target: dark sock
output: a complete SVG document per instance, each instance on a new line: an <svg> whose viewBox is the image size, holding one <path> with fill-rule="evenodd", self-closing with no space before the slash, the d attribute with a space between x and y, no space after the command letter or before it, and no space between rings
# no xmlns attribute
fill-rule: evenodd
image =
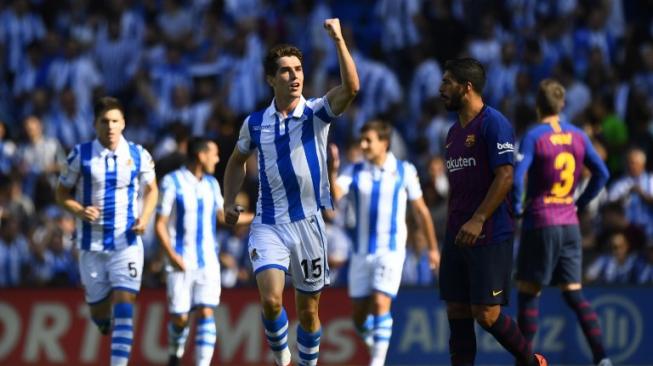
<svg viewBox="0 0 653 366"><path fill-rule="evenodd" d="M518 292L518 322L519 328L523 335L528 341L531 348L533 340L538 328L539 308L539 298L535 295L522 292Z"/></svg>
<svg viewBox="0 0 653 366"><path fill-rule="evenodd" d="M525 365L532 365L535 359L528 341L522 334L514 320L508 316L500 313L497 319L491 327L485 329L494 336L497 341L517 359L518 363Z"/></svg>
<svg viewBox="0 0 653 366"><path fill-rule="evenodd" d="M597 315L587 300L585 299L581 290L574 290L572 291L563 291L563 297L568 306L575 312L584 334L590 346L593 356L593 360L595 364L607 356L602 342L602 337L601 330Z"/></svg>
<svg viewBox="0 0 653 366"><path fill-rule="evenodd" d="M468 318L464 319L449 319L450 335L449 345L450 349L451 366L469 366L474 365L476 350L476 341L473 318Z"/></svg>

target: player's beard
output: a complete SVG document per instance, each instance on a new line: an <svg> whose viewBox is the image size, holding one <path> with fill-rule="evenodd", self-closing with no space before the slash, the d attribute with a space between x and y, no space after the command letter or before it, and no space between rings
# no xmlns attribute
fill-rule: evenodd
<svg viewBox="0 0 653 366"><path fill-rule="evenodd" d="M462 95L458 93L452 93L448 100L444 103L446 111L459 111L462 107Z"/></svg>

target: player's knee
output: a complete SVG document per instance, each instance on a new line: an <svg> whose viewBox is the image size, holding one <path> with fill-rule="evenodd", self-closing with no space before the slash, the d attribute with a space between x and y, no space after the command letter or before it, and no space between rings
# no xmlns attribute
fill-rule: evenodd
<svg viewBox="0 0 653 366"><path fill-rule="evenodd" d="M476 306L472 306L472 315L477 322L478 322L481 327L486 328L490 328L494 324L498 317L500 309L494 306L478 306L474 305Z"/></svg>
<svg viewBox="0 0 653 366"><path fill-rule="evenodd" d="M173 314L175 315L171 315L170 320L173 325L178 328L185 328L188 324L189 319L188 314Z"/></svg>
<svg viewBox="0 0 653 366"><path fill-rule="evenodd" d="M305 309L300 309L298 312L298 319L302 327L306 330L311 332L316 331L319 327L319 320L318 313L317 309L309 308Z"/></svg>
<svg viewBox="0 0 653 366"><path fill-rule="evenodd" d="M272 319L281 312L282 306L282 302L281 298L276 296L271 295L269 296L264 296L262 299L262 303L263 311L267 319Z"/></svg>

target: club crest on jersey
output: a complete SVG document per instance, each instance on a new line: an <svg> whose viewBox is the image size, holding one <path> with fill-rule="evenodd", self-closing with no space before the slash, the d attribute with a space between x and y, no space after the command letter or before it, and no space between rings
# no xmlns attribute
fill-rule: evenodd
<svg viewBox="0 0 653 366"><path fill-rule="evenodd" d="M472 135L467 135L465 141L465 146L469 148L475 145L476 139L474 134L470 134Z"/></svg>
<svg viewBox="0 0 653 366"><path fill-rule="evenodd" d="M128 159L126 163L127 165L127 167L131 167L133 163L133 161L130 157L130 159Z"/></svg>

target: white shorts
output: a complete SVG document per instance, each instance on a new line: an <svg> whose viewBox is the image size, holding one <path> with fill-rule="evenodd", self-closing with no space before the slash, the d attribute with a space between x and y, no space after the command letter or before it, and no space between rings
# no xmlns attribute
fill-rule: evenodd
<svg viewBox="0 0 653 366"><path fill-rule="evenodd" d="M324 286L329 285L329 270L327 262L327 248L325 226L321 214L317 214L296 222L275 225L256 223L251 225L248 248L250 258L255 275L267 269L276 268L284 271L292 277L293 284L296 290L306 293L318 293Z"/></svg>
<svg viewBox="0 0 653 366"><path fill-rule="evenodd" d="M139 239L136 245L129 246L123 249L114 251L93 251L81 250L79 258L79 266L82 283L85 289L85 297L86 301L89 305L93 305L103 301L109 296L112 290L121 290L136 293L140 290L144 257L142 244Z"/></svg>
<svg viewBox="0 0 653 366"><path fill-rule="evenodd" d="M219 303L221 292L220 269L219 265L209 268L205 267L200 269L191 269L184 272L176 271L171 271L167 273L167 291L168 309L171 314L185 314L198 307L216 307Z"/></svg>
<svg viewBox="0 0 653 366"><path fill-rule="evenodd" d="M405 255L405 250L398 250L366 255L362 254L353 254L350 259L349 274L349 296L352 298L361 298L370 296L374 292L380 292L394 298L398 291L400 285Z"/></svg>

